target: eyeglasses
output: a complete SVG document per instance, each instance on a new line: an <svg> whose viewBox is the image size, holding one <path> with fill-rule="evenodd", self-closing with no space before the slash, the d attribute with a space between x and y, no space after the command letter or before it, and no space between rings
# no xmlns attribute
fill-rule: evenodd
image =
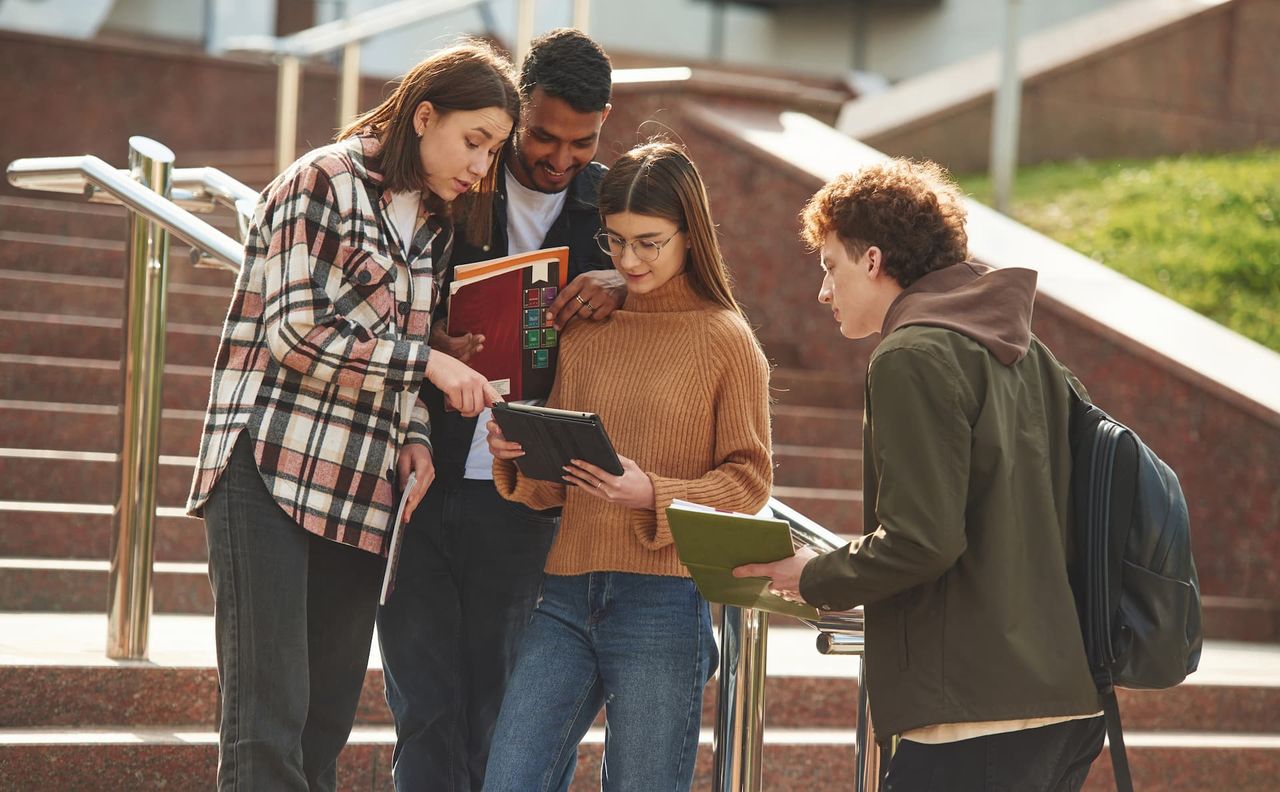
<svg viewBox="0 0 1280 792"><path fill-rule="evenodd" d="M662 241L647 239L637 239L629 242L618 236L601 230L594 235L600 249L612 257L619 258L623 255L627 247L631 247L632 251L636 258L643 262L653 262L660 256L662 248L681 232L679 231Z"/></svg>

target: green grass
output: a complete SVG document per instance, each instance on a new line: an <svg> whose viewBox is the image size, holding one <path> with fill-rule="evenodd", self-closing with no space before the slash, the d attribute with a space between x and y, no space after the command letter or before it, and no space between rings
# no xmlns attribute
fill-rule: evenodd
<svg viewBox="0 0 1280 792"><path fill-rule="evenodd" d="M1261 151L1245 154L1165 158L1148 161L1077 162L1047 165L1020 170L1013 198L1013 214L1018 220L1262 344L1280 352L1280 151ZM990 203L990 184L986 176L960 177L961 187L979 201Z"/></svg>

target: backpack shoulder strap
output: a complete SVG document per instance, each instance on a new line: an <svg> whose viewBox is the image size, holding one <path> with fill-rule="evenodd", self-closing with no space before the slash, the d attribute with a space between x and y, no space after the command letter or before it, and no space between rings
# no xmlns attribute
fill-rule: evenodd
<svg viewBox="0 0 1280 792"><path fill-rule="evenodd" d="M1100 695L1102 701L1113 769L1116 781L1117 792L1134 792L1123 738L1120 714L1115 689L1111 688L1107 692Z"/></svg>

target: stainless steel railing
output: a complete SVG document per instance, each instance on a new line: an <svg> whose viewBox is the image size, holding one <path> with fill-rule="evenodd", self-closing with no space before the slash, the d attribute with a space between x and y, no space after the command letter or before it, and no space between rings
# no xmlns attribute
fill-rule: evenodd
<svg viewBox="0 0 1280 792"><path fill-rule="evenodd" d="M401 0L287 36L241 36L228 39L223 46L224 50L265 54L276 60L278 68L276 159L276 172L282 171L295 159L302 61L341 50L337 122L339 129L353 120L358 112L361 47L368 39L443 15L479 6L487 27L492 29L490 0ZM533 33L535 0L518 0L515 57L517 65L522 61ZM585 31L589 20L590 0L572 0L573 26Z"/></svg>
<svg viewBox="0 0 1280 792"><path fill-rule="evenodd" d="M245 36L228 39L224 46L225 50L269 54L278 65L278 83L276 117L276 171L281 172L295 159L302 60L341 50L341 59L337 127L343 127L356 117L358 108L361 47L370 38L442 15L478 6L487 7L489 0L402 0L342 19L320 25L285 37L263 36Z"/></svg>
<svg viewBox="0 0 1280 792"><path fill-rule="evenodd" d="M169 234L176 235L219 266L238 272L243 255L243 246L179 205L174 200L208 211L216 203L236 207L242 227L256 197L252 190L213 168L173 169L174 156L167 146L138 135L129 139L129 170L117 170L94 155L17 159L6 168L10 184L30 190L85 194L91 200L123 203L128 209L124 366L121 418L120 486L114 510L109 582L107 655L116 659L146 659L152 598L153 546L169 266Z"/></svg>
<svg viewBox="0 0 1280 792"><path fill-rule="evenodd" d="M759 792L762 787L763 745L768 614L762 611L724 606L721 629L721 656L716 728L714 738L714 789L718 792ZM888 758L877 745L866 692L864 666L859 664L859 707L855 745L855 791L878 792ZM806 623L818 631L817 650L823 654L862 655L864 646L864 621L861 607L846 613L827 614ZM794 543L827 553L845 545L844 540L775 498L768 503L775 516L790 523Z"/></svg>

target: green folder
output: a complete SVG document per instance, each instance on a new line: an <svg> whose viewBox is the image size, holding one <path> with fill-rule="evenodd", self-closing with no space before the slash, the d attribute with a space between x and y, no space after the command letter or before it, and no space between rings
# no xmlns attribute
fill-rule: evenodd
<svg viewBox="0 0 1280 792"><path fill-rule="evenodd" d="M677 500L666 511L680 560L685 564L699 590L708 601L814 620L819 617L816 608L786 600L768 591L769 580L763 578L737 578L732 575L733 568L748 563L766 563L792 556L794 552L789 524L783 520L712 510L708 507Z"/></svg>

